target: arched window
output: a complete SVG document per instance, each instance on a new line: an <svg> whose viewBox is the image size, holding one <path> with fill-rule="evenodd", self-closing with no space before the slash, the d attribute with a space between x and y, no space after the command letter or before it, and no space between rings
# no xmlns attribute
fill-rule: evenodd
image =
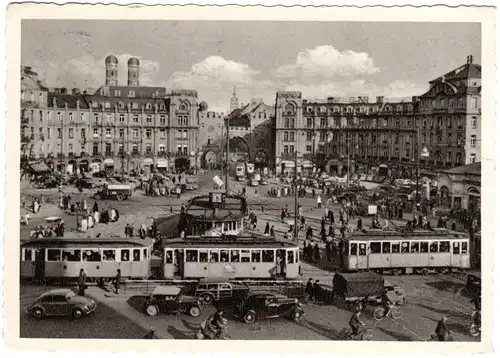
<svg viewBox="0 0 500 358"><path fill-rule="evenodd" d="M123 109L124 107L124 103L122 102L118 102L117 104L119 109Z"/></svg>
<svg viewBox="0 0 500 358"><path fill-rule="evenodd" d="M147 110L151 110L152 108L152 107L151 103L146 103L146 108Z"/></svg>
<svg viewBox="0 0 500 358"><path fill-rule="evenodd" d="M285 107L285 113L288 115L293 115L293 112L294 114L295 109L294 105L290 103L288 103Z"/></svg>
<svg viewBox="0 0 500 358"><path fill-rule="evenodd" d="M183 111L187 110L187 107L185 103L181 103L179 106L179 110Z"/></svg>

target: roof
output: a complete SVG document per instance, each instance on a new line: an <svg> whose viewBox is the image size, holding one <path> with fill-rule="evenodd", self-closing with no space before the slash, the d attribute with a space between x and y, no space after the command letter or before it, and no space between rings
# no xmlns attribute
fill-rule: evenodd
<svg viewBox="0 0 500 358"><path fill-rule="evenodd" d="M181 292L182 288L177 286L156 286L153 291L152 294L153 295L177 295Z"/></svg>
<svg viewBox="0 0 500 358"><path fill-rule="evenodd" d="M164 246L170 248L175 247L208 248L219 249L224 248L255 249L270 248L296 248L298 245L292 242L267 236L260 234L240 234L239 237L235 236L219 237L206 236L204 237L199 236L199 237L188 236L184 238L179 238L172 240L164 240Z"/></svg>
<svg viewBox="0 0 500 358"><path fill-rule="evenodd" d="M357 232L345 239L348 241L385 241L392 240L411 241L434 240L447 240L455 238L461 239L466 237L463 235L456 234L445 229L436 228L431 230L416 230L411 233L411 235L405 236L404 232L396 231L387 231L379 229L373 229L365 230L363 233Z"/></svg>
<svg viewBox="0 0 500 358"><path fill-rule="evenodd" d="M472 78L481 78L481 66L476 64L471 63L467 63L449 72L444 75L437 78L428 82L432 84L438 82L454 80Z"/></svg>
<svg viewBox="0 0 500 358"><path fill-rule="evenodd" d="M247 207L246 200L239 196L227 196L224 203L218 208L213 206L210 202L210 196L206 195L200 196L194 198L190 201L186 210L186 215L193 216L200 220L213 220L236 219L246 216Z"/></svg>
<svg viewBox="0 0 500 358"><path fill-rule="evenodd" d="M65 295L69 293L74 293L71 289L65 288L57 288L59 289L54 289L46 292L41 295L40 297L42 297L50 295Z"/></svg>
<svg viewBox="0 0 500 358"><path fill-rule="evenodd" d="M438 170L439 173L453 174L470 175L476 175L480 176L481 174L481 162L477 162L469 164L463 166L447 169Z"/></svg>
<svg viewBox="0 0 500 358"><path fill-rule="evenodd" d="M89 109L89 103L86 96L82 94L64 94L53 92L48 92L48 97L47 102L49 107L53 107L55 101L56 108L64 108L67 104L68 108L75 109L77 108L77 104L79 101L79 107L82 109Z"/></svg>
<svg viewBox="0 0 500 358"><path fill-rule="evenodd" d="M111 248L120 247L149 247L152 243L151 239L129 238L43 238L39 239L33 239L22 243L20 247L33 247L56 248L89 248L98 246L101 247L113 247Z"/></svg>

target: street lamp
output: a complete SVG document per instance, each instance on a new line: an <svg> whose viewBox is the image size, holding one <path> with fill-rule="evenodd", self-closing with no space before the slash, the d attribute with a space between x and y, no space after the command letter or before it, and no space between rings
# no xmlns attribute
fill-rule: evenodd
<svg viewBox="0 0 500 358"><path fill-rule="evenodd" d="M425 158L429 157L429 152L425 145L419 154L418 158L417 167L417 171L416 186L417 184L416 193L416 202L419 203L419 174L420 162L420 158Z"/></svg>

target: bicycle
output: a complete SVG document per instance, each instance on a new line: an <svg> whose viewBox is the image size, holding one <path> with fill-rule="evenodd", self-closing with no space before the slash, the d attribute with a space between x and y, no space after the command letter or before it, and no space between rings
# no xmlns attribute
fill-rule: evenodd
<svg viewBox="0 0 500 358"><path fill-rule="evenodd" d="M402 317L402 313L397 306L393 304L389 306L387 313L385 308L381 306L376 308L373 315L375 320L379 321L386 317L391 317L395 319L398 319Z"/></svg>
<svg viewBox="0 0 500 358"><path fill-rule="evenodd" d="M357 335L353 335L352 329L350 328L345 328L341 330L340 334L342 338L345 338L351 340L355 340L370 341L374 340L375 336L375 331L372 329L364 327L362 327L358 333Z"/></svg>

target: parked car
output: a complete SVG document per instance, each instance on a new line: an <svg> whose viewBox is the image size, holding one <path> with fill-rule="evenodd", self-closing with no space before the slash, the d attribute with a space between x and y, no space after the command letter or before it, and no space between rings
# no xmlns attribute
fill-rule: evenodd
<svg viewBox="0 0 500 358"><path fill-rule="evenodd" d="M230 283L229 282L201 281L196 287L195 292L195 296L199 297L203 302L205 304L210 304L216 301L225 301L242 299L249 291L249 287L245 285Z"/></svg>
<svg viewBox="0 0 500 358"><path fill-rule="evenodd" d="M196 181L192 179L187 179L186 182L185 186L185 190L190 191L192 191L198 189L198 185Z"/></svg>
<svg viewBox="0 0 500 358"><path fill-rule="evenodd" d="M185 295L183 287L175 286L157 286L147 300L145 304L145 312L150 316L155 316L161 313L169 314L174 313L187 313L193 317L198 317L201 313L203 308L203 304L199 298L193 296Z"/></svg>
<svg viewBox="0 0 500 358"><path fill-rule="evenodd" d="M246 323L253 323L261 319L267 319L281 317L286 317L292 319L296 322L300 321L305 314L304 310L296 298L290 298L275 292L267 291L250 291L247 295L236 304L236 314Z"/></svg>
<svg viewBox="0 0 500 358"><path fill-rule="evenodd" d="M70 316L77 319L94 312L97 306L94 300L87 297L76 295L71 289L54 289L43 294L32 304L27 308L27 313L38 319L51 316Z"/></svg>

